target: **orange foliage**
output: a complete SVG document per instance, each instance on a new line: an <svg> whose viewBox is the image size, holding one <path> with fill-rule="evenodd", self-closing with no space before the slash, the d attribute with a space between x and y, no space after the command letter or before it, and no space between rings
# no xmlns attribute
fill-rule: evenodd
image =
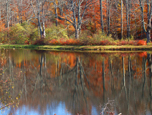
<svg viewBox="0 0 152 115"><path fill-rule="evenodd" d="M107 40L103 40L98 42L96 41L92 41L88 39L89 40L83 40L73 39L69 39L67 40L63 38L59 39L60 40L53 39L47 42L49 43L46 44L53 45L146 45L147 44L146 41L142 40L137 41L139 40L133 40L127 41L125 40L117 42L118 43L111 41Z"/></svg>
<svg viewBox="0 0 152 115"><path fill-rule="evenodd" d="M23 43L28 44L29 44L29 40L28 42L27 40Z"/></svg>
<svg viewBox="0 0 152 115"><path fill-rule="evenodd" d="M4 66L7 62L8 61L4 58L1 58L0 63L1 61L1 66Z"/></svg>
<svg viewBox="0 0 152 115"><path fill-rule="evenodd" d="M142 52L138 53L139 56L142 57L147 57L147 52Z"/></svg>
<svg viewBox="0 0 152 115"><path fill-rule="evenodd" d="M0 22L0 33L5 27L5 22L4 24L1 20Z"/></svg>
<svg viewBox="0 0 152 115"><path fill-rule="evenodd" d="M59 45L59 42L55 39L53 39L47 43L51 44L49 45Z"/></svg>
<svg viewBox="0 0 152 115"><path fill-rule="evenodd" d="M101 43L98 45L113 45L111 44L115 45L115 44L107 40L103 40L99 42Z"/></svg>
<svg viewBox="0 0 152 115"><path fill-rule="evenodd" d="M137 44L138 45L147 45L146 41L143 40L139 40Z"/></svg>
<svg viewBox="0 0 152 115"><path fill-rule="evenodd" d="M87 40L83 40L73 39L64 40L66 39L62 38L58 40L54 39L51 40L47 42L47 44L52 45L118 45L114 42L112 42L108 40L103 40L99 42Z"/></svg>

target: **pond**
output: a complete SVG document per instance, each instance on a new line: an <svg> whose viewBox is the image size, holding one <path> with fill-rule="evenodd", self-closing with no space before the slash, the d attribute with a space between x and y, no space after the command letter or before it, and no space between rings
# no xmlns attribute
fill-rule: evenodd
<svg viewBox="0 0 152 115"><path fill-rule="evenodd" d="M26 50L15 50L1 49L0 52L0 109L1 107L0 115L8 115L6 114L14 115L118 115L120 112L123 115L152 115L152 83L151 77L152 73L151 54L147 54L147 52L119 53L83 53L61 52L42 51Z"/></svg>

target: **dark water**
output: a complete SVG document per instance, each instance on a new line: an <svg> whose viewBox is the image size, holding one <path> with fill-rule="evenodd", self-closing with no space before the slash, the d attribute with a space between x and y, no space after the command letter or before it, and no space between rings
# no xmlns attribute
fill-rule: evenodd
<svg viewBox="0 0 152 115"><path fill-rule="evenodd" d="M44 52L40 51L20 50L0 50L0 107L1 109L0 114L5 115L9 114L10 115L118 115L120 112L123 115L152 115L152 85L151 74L152 76L151 67L152 69L151 60L151 54L147 54L146 52L134 53L97 53L99 54L91 53L79 53L57 52Z"/></svg>

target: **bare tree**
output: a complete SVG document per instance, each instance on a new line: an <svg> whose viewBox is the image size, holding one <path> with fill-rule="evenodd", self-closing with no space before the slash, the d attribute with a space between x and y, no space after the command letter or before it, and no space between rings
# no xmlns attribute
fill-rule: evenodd
<svg viewBox="0 0 152 115"><path fill-rule="evenodd" d="M110 23L111 13L110 13L112 2L111 0L107 0L107 35L111 34L110 33Z"/></svg>
<svg viewBox="0 0 152 115"><path fill-rule="evenodd" d="M10 4L10 0L6 0L6 27L9 28L10 18L10 14L9 16L10 12L10 6L9 8Z"/></svg>
<svg viewBox="0 0 152 115"><path fill-rule="evenodd" d="M102 6L103 8L102 1L103 0L99 0L100 2L100 20L102 32L104 31L103 18L103 13Z"/></svg>
<svg viewBox="0 0 152 115"><path fill-rule="evenodd" d="M67 13L64 19L70 23L74 28L75 30L75 38L78 39L80 34L82 23L86 21L85 19L84 21L85 14L86 16L86 10L95 2L92 0L70 0L66 1L66 10L68 11L68 15ZM62 19L64 18L58 17L61 19Z"/></svg>
<svg viewBox="0 0 152 115"><path fill-rule="evenodd" d="M147 42L150 42L151 40L151 22L152 8L152 0L148 0L144 1L143 0L139 0L139 2L141 10L141 15L142 23L143 31L146 32L147 38ZM147 22L147 28L146 30L145 24L144 13L144 9L145 5L144 4L148 5L147 6L147 19L148 17Z"/></svg>
<svg viewBox="0 0 152 115"><path fill-rule="evenodd" d="M126 0L126 13L127 27L127 38L131 37L130 36L130 0Z"/></svg>
<svg viewBox="0 0 152 115"><path fill-rule="evenodd" d="M46 2L46 0L39 0L33 1L35 0L30 0L34 15L36 16L34 17L38 20L37 24L38 22L38 27L40 32L40 36L41 38L45 38L46 34L45 33L45 19L44 6Z"/></svg>
<svg viewBox="0 0 152 115"><path fill-rule="evenodd" d="M123 37L123 0L121 0L121 40Z"/></svg>

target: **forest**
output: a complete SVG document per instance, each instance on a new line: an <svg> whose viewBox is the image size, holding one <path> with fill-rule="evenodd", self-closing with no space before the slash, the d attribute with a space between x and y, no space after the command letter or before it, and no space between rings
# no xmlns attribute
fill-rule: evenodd
<svg viewBox="0 0 152 115"><path fill-rule="evenodd" d="M56 44L61 43L62 45L67 44L79 44L83 42L83 44L90 44L95 42L95 44L99 43L104 41L106 45L110 43L107 41L118 40L138 40L143 39L143 41L151 42L151 25L152 5L151 0L4 0L6 1L0 0L0 43L23 44L38 44L39 42L43 45L43 42L52 44Z"/></svg>

